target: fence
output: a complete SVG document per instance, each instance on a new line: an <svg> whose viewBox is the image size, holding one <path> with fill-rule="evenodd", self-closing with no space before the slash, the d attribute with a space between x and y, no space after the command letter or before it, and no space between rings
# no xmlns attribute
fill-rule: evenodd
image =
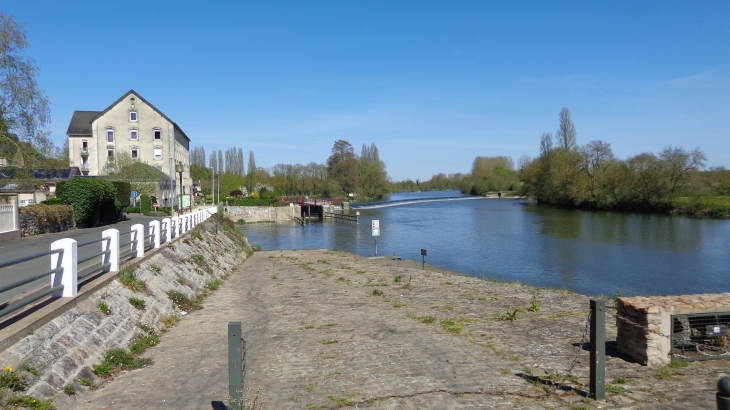
<svg viewBox="0 0 730 410"><path fill-rule="evenodd" d="M0 204L0 233L14 231L19 229L18 222L18 210L17 205L13 202L6 204Z"/></svg>
<svg viewBox="0 0 730 410"><path fill-rule="evenodd" d="M146 229L143 224L132 225L130 231L120 232L116 229L107 229L101 233L101 238L82 243L70 238L60 239L52 243L48 251L0 263L0 276L4 268L50 256L50 270L40 273L32 273L28 276L13 283L0 287L0 294L34 282L50 278L50 287L45 287L15 301L7 300L0 305L0 319L48 296L55 297L76 297L78 290L78 282L102 273L119 271L120 261L144 257L145 250L157 248L164 242L169 243L172 239L180 236L214 215L215 211L203 210L180 216L151 221ZM78 256L78 248L95 245L101 248L99 252L81 259ZM120 236L130 234L130 242L120 243ZM130 246L126 252L120 252L125 246Z"/></svg>

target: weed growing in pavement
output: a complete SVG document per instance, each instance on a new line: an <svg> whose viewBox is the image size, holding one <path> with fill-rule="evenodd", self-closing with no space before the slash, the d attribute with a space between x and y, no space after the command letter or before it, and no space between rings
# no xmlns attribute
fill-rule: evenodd
<svg viewBox="0 0 730 410"><path fill-rule="evenodd" d="M135 292L138 290L146 290L146 285L144 281L138 279L134 270L130 268L126 268L121 270L118 277L122 285L126 287Z"/></svg>
<svg viewBox="0 0 730 410"><path fill-rule="evenodd" d="M206 283L205 287L210 290L213 291L217 290L221 284L222 282L219 278L215 279Z"/></svg>
<svg viewBox="0 0 730 410"><path fill-rule="evenodd" d="M134 297L132 297L128 299L130 304L134 307L139 310L144 310L146 305L145 301Z"/></svg>
<svg viewBox="0 0 730 410"><path fill-rule="evenodd" d="M508 321L513 322L517 320L518 320L517 313L521 310L517 309L510 309L504 314L500 317L497 319L504 321Z"/></svg>
<svg viewBox="0 0 730 410"><path fill-rule="evenodd" d="M19 395L8 399L3 408L7 409L26 408L34 410L52 410L56 408L52 405L53 399L44 400L36 399L35 397L27 395Z"/></svg>
<svg viewBox="0 0 730 410"><path fill-rule="evenodd" d="M374 296L384 296L384 294L382 290L377 289L373 289L370 293L369 291L369 295Z"/></svg>
<svg viewBox="0 0 730 410"><path fill-rule="evenodd" d="M26 377L14 371L13 371L11 367L7 367L2 371L0 371L0 388L6 388L16 392L20 391L24 391L27 387L27 382Z"/></svg>
<svg viewBox="0 0 730 410"><path fill-rule="evenodd" d="M400 308L406 306L406 303L402 302L399 301L394 304L393 305L394 308Z"/></svg>
<svg viewBox="0 0 730 410"><path fill-rule="evenodd" d="M35 376L39 376L39 371L33 366L26 363L22 363L19 368L20 371L24 371L29 373Z"/></svg>
<svg viewBox="0 0 730 410"><path fill-rule="evenodd" d="M533 294L531 301L530 306L527 310L530 312L538 312L540 308L539 307L539 303L537 299L537 295L535 294Z"/></svg>
<svg viewBox="0 0 730 410"><path fill-rule="evenodd" d="M155 265L151 265L147 268L154 274L152 275L159 275L161 272L161 268Z"/></svg>
<svg viewBox="0 0 730 410"><path fill-rule="evenodd" d="M97 304L97 306L102 313L106 315L110 315L111 311L111 310L107 304L106 305L105 301L99 301Z"/></svg>
<svg viewBox="0 0 730 410"><path fill-rule="evenodd" d="M309 386L308 384L307 391L308 393L312 393L315 389L315 385L310 384Z"/></svg>
<svg viewBox="0 0 730 410"><path fill-rule="evenodd" d="M199 298L191 299L184 294L177 291L171 290L166 293L172 302L174 307L178 308L184 311L188 311L198 310L202 309Z"/></svg>
<svg viewBox="0 0 730 410"><path fill-rule="evenodd" d="M630 393L630 391L622 387L618 386L607 385L605 388L606 392L622 395L626 395L626 394Z"/></svg>
<svg viewBox="0 0 730 410"><path fill-rule="evenodd" d="M402 277L403 276L400 275L396 276L393 280L394 283L398 283L402 282Z"/></svg>
<svg viewBox="0 0 730 410"><path fill-rule="evenodd" d="M677 359L679 360L672 360L669 365L670 368L679 368L686 367L689 365L689 361L685 360Z"/></svg>
<svg viewBox="0 0 730 410"><path fill-rule="evenodd" d="M661 380L667 379L671 376L670 372L666 369L662 369L656 374L656 378L660 379Z"/></svg>
<svg viewBox="0 0 730 410"><path fill-rule="evenodd" d="M180 318L178 315L170 315L168 316L163 316L162 321L167 327L172 327L176 325L179 322Z"/></svg>
<svg viewBox="0 0 730 410"><path fill-rule="evenodd" d="M98 377L108 378L117 374L122 371L141 368L152 363L151 359L139 358L135 358L133 354L125 349L116 348L107 351L101 364L93 366L93 371Z"/></svg>
<svg viewBox="0 0 730 410"><path fill-rule="evenodd" d="M431 324L435 322L435 317L433 316L422 316L417 319L422 323L427 324Z"/></svg>
<svg viewBox="0 0 730 410"><path fill-rule="evenodd" d="M67 385L63 387L63 389L64 393L70 396L76 394L75 388L71 385Z"/></svg>
<svg viewBox="0 0 730 410"><path fill-rule="evenodd" d="M321 344L326 345L338 343L338 341L337 340L323 339L319 341Z"/></svg>
<svg viewBox="0 0 730 410"><path fill-rule="evenodd" d="M453 334L458 334L462 332L462 328L456 321L452 320L442 320L441 323L442 328L446 331Z"/></svg>
<svg viewBox="0 0 730 410"><path fill-rule="evenodd" d="M327 396L327 398L335 403L336 407L339 407L352 406L356 403L352 400L353 395L349 393L346 393L343 397Z"/></svg>
<svg viewBox="0 0 730 410"><path fill-rule="evenodd" d="M449 305L445 305L441 307L441 311L442 310L448 311L453 310L453 306Z"/></svg>
<svg viewBox="0 0 730 410"><path fill-rule="evenodd" d="M330 264L330 261L325 259L321 259L316 261L318 262L316 263L323 264Z"/></svg>
<svg viewBox="0 0 730 410"><path fill-rule="evenodd" d="M619 384L623 384L627 382L626 378L622 377L617 377L614 379L614 383Z"/></svg>
<svg viewBox="0 0 730 410"><path fill-rule="evenodd" d="M184 285L185 283L184 279L183 278L179 278L179 276L176 280L179 284Z"/></svg>

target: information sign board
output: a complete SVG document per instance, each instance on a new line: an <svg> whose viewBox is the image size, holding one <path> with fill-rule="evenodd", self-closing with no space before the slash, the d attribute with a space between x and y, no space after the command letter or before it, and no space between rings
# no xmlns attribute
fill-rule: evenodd
<svg viewBox="0 0 730 410"><path fill-rule="evenodd" d="M380 236L379 220L373 220L372 223L372 236Z"/></svg>

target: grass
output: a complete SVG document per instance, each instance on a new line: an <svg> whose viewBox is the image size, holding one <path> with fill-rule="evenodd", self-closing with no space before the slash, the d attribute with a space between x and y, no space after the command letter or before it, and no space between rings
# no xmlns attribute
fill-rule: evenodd
<svg viewBox="0 0 730 410"><path fill-rule="evenodd" d="M533 294L531 301L530 307L527 310L530 312L538 312L540 308L539 305L539 303L537 299L537 295L535 294Z"/></svg>
<svg viewBox="0 0 730 410"><path fill-rule="evenodd" d="M686 367L689 365L689 361L685 360L672 360L669 365L670 368L681 368Z"/></svg>
<svg viewBox="0 0 730 410"><path fill-rule="evenodd" d="M184 294L177 291L171 290L166 293L172 302L174 307L176 307L184 311L188 311L188 312L202 309L202 307L199 298L191 299Z"/></svg>
<svg viewBox="0 0 730 410"><path fill-rule="evenodd" d="M80 384L85 387L92 387L93 385L92 381L88 378L81 378L79 379L78 380L79 384Z"/></svg>
<svg viewBox="0 0 730 410"><path fill-rule="evenodd" d="M107 304L103 301L99 301L97 304L97 306L102 313L106 315L110 315L111 314L111 310Z"/></svg>
<svg viewBox="0 0 730 410"><path fill-rule="evenodd" d="M152 363L151 359L141 358L135 358L131 352L125 349L118 348L107 351L101 364L93 366L93 373L100 377L109 378L123 371L138 369L146 366Z"/></svg>
<svg viewBox="0 0 730 410"><path fill-rule="evenodd" d="M510 309L504 314L498 318L499 320L513 322L517 320L518 320L517 313L520 311L517 309Z"/></svg>
<svg viewBox="0 0 730 410"><path fill-rule="evenodd" d="M179 284L184 285L185 283L184 279L183 278L179 278L179 276L176 280Z"/></svg>
<svg viewBox="0 0 730 410"><path fill-rule="evenodd" d="M626 378L622 377L617 377L614 379L614 383L619 384L623 384L627 382Z"/></svg>
<svg viewBox="0 0 730 410"><path fill-rule="evenodd" d="M328 345L338 343L338 341L337 340L323 339L319 341L319 342L324 345Z"/></svg>
<svg viewBox="0 0 730 410"><path fill-rule="evenodd" d="M448 311L453 310L453 306L449 305L445 305L441 307L441 310Z"/></svg>
<svg viewBox="0 0 730 410"><path fill-rule="evenodd" d="M161 272L161 268L155 265L151 265L147 268L154 274L152 275L159 275Z"/></svg>
<svg viewBox="0 0 730 410"><path fill-rule="evenodd" d="M692 198L688 197L677 197L673 200L675 208L693 208L702 213L708 213L726 217L730 212L730 196L717 196L715 197L706 197L700 198L693 202Z"/></svg>
<svg viewBox="0 0 730 410"><path fill-rule="evenodd" d="M344 397L327 396L327 398L335 403L336 407L352 406L356 403L352 400L352 394L345 394Z"/></svg>
<svg viewBox="0 0 730 410"><path fill-rule="evenodd" d="M35 376L39 376L39 371L35 367L30 365L26 363L24 363L20 365L19 370L21 371L25 371Z"/></svg>
<svg viewBox="0 0 730 410"><path fill-rule="evenodd" d="M666 369L662 369L656 374L656 378L663 380L667 379L671 376L670 372Z"/></svg>
<svg viewBox="0 0 730 410"><path fill-rule="evenodd" d="M418 320L422 323L427 324L431 324L435 322L435 317L433 316L423 316L418 318Z"/></svg>
<svg viewBox="0 0 730 410"><path fill-rule="evenodd" d="M607 385L605 388L606 392L622 395L626 395L626 394L630 393L630 391L622 387L618 386Z"/></svg>
<svg viewBox="0 0 730 410"><path fill-rule="evenodd" d="M13 397L8 400L4 409L8 409L25 408L33 410L51 410L56 408L53 405L53 399L43 400L39 400L34 397L26 395L19 395Z"/></svg>
<svg viewBox="0 0 730 410"><path fill-rule="evenodd" d="M63 389L64 393L70 396L77 394L74 387L70 385L66 385Z"/></svg>
<svg viewBox="0 0 730 410"><path fill-rule="evenodd" d="M215 280L207 282L205 286L208 289L212 291L214 291L218 289L222 282L220 279L215 279Z"/></svg>
<svg viewBox="0 0 730 410"><path fill-rule="evenodd" d="M398 283L402 282L402 277L403 276L400 275L396 276L393 280L394 283Z"/></svg>
<svg viewBox="0 0 730 410"><path fill-rule="evenodd" d="M369 295L374 296L384 296L384 294L382 290L377 289L373 289L372 291L368 293Z"/></svg>
<svg viewBox="0 0 730 410"><path fill-rule="evenodd" d="M24 391L27 387L27 382L26 377L13 371L9 367L4 370L0 372L0 388L5 388L9 389L13 391Z"/></svg>
<svg viewBox="0 0 730 410"><path fill-rule="evenodd" d="M171 315L169 316L163 316L162 321L166 326L170 327L174 326L179 322L180 318L178 315Z"/></svg>
<svg viewBox="0 0 730 410"><path fill-rule="evenodd" d="M144 310L146 305L145 301L134 297L132 297L128 299L130 304L134 307L139 310Z"/></svg>
<svg viewBox="0 0 730 410"><path fill-rule="evenodd" d="M400 308L406 306L406 303L402 302L399 301L394 304L393 305L394 308Z"/></svg>
<svg viewBox="0 0 730 410"><path fill-rule="evenodd" d="M456 321L452 320L445 320L440 323L443 329L444 330L450 333L454 334L458 334L462 332L462 328Z"/></svg>
<svg viewBox="0 0 730 410"><path fill-rule="evenodd" d="M122 285L126 287L135 292L138 290L146 290L146 285L144 281L138 279L134 270L130 268L126 268L121 270L118 277Z"/></svg>

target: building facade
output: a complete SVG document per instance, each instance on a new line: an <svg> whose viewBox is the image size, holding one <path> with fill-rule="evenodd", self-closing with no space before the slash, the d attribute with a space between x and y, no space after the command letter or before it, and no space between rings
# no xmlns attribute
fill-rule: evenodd
<svg viewBox="0 0 730 410"><path fill-rule="evenodd" d="M69 158L71 165L79 167L83 175L94 176L103 175L107 161L113 161L115 156L124 151L133 160L142 162L154 167L163 173L161 197L167 204L168 197L175 202L175 196L180 194L178 186L180 177L175 170L175 165L181 163L183 167L182 183L183 187L191 187L189 155L190 140L179 126L154 106L132 89L103 111L75 111L71 119L67 132L69 140Z"/></svg>

